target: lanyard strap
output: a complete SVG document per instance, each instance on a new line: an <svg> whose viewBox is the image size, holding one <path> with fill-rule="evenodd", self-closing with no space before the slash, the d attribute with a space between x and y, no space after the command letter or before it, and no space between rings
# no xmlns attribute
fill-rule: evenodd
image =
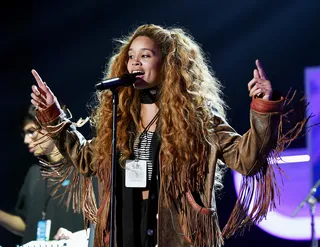
<svg viewBox="0 0 320 247"><path fill-rule="evenodd" d="M47 180L49 179L45 178L45 183L44 198L46 198L44 204L44 206L42 212L42 220L45 220L46 219L46 215L48 203L51 197L50 193L47 197L48 190L47 185L48 187Z"/></svg>
<svg viewBox="0 0 320 247"><path fill-rule="evenodd" d="M138 143L137 148L137 153L136 160L138 160L140 158L141 154L141 148L142 140L145 136L146 143L146 147L148 147L148 140L147 133L152 125L153 124L156 122L159 117L160 113L159 110L157 113L149 123L144 129L142 133L140 134Z"/></svg>
<svg viewBox="0 0 320 247"><path fill-rule="evenodd" d="M157 113L145 128L141 134L140 137L148 131L152 125L152 123L153 125L158 118L159 118L160 112L158 111Z"/></svg>

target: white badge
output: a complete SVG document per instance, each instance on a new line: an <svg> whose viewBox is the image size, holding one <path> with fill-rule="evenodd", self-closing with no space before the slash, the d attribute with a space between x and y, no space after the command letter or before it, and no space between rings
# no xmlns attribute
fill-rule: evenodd
<svg viewBox="0 0 320 247"><path fill-rule="evenodd" d="M51 220L39 220L37 226L37 236L36 240L39 241L43 240L44 241L48 241L50 236L51 224Z"/></svg>
<svg viewBox="0 0 320 247"><path fill-rule="evenodd" d="M146 187L147 183L147 161L141 160L128 160L126 161L125 170L126 168L125 177L125 186L131 188L142 188Z"/></svg>

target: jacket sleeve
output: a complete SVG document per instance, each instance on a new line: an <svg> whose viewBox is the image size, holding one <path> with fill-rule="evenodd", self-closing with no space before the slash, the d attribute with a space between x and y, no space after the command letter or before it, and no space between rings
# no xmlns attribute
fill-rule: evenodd
<svg viewBox="0 0 320 247"><path fill-rule="evenodd" d="M56 144L60 152L65 158L71 164L77 169L79 173L85 176L92 176L95 172L92 165L92 150L93 144L95 140L93 139L89 141L85 139L81 133L77 131L75 126L72 123L69 127L62 131L61 131L59 135L54 138L58 141Z"/></svg>
<svg viewBox="0 0 320 247"><path fill-rule="evenodd" d="M281 121L283 102L282 98L278 101L268 101L256 98L251 102L250 119L250 129L242 136L238 135L222 118L216 118L216 130L215 132L219 148L218 157L231 168L243 174L243 177L237 201L228 221L223 230L223 235L227 238L237 233L240 233L252 225L260 222L266 215L269 211L274 209L276 201L280 194L275 175L274 168L279 169L276 162L274 160L279 140L279 128Z"/></svg>
<svg viewBox="0 0 320 247"><path fill-rule="evenodd" d="M67 119L65 113L55 104L53 104L42 112L38 111L36 112L38 121L43 128L45 128L48 133L48 137L56 140L56 145L59 151L65 158L65 163L72 165L77 169L80 174L86 176L90 176L94 174L94 170L92 168L92 147L95 139L89 141L85 139L83 135L76 129L76 124Z"/></svg>
<svg viewBox="0 0 320 247"><path fill-rule="evenodd" d="M79 212L83 211L84 215L92 222L96 222L96 214L97 210L96 201L92 185L92 176L96 175L92 163L92 150L94 139L90 141L86 140L80 132L75 129L80 124L71 122L56 104L53 104L43 111L37 111L36 113L39 123L48 133L46 138L51 138L56 141L56 145L59 151L64 157L62 161L54 164L42 159L40 163L42 170L41 172L43 176L48 177L50 182L57 185L56 188L59 188L66 178L72 178L63 195L66 206L72 205L72 207L75 211ZM52 191L52 195L56 195L57 189Z"/></svg>
<svg viewBox="0 0 320 247"><path fill-rule="evenodd" d="M280 119L282 100L276 101L268 101L260 99L253 99L250 112L250 129L242 136L237 133L224 119L215 116L215 134L216 140L219 150L218 158L222 160L228 167L244 175L252 175L261 169L272 149L276 146L277 138L277 131Z"/></svg>

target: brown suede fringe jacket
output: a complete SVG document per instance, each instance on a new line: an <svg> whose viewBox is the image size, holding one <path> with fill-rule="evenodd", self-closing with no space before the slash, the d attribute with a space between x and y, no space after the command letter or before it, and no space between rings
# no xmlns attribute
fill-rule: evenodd
<svg viewBox="0 0 320 247"><path fill-rule="evenodd" d="M283 133L282 124L286 115L282 112L283 108L290 100L281 98L277 101L270 101L256 98L251 102L250 119L251 128L241 137L225 120L217 116L214 117L215 130L211 139L213 144L209 158L209 166L205 181L204 192L200 193L196 191L185 190L184 194L178 203L180 207L167 208L164 204L163 195L164 191L160 188L158 214L158 247L207 246L219 247L223 245L223 237L229 237L237 233L241 233L247 228L259 222L266 217L267 212L274 209L279 193L275 177L274 168L279 168L276 162L277 155L300 133L307 120L305 119L297 124L287 134ZM74 209L83 211L87 219L97 223L95 238L95 247L109 246L109 222L108 215L110 203L109 193L102 194L103 181L99 182L99 192L100 208L97 210L90 177L95 173L89 165L92 159L92 142L86 140L76 129L74 124L53 104L43 111L37 111L37 117L40 123L49 132L49 137L57 140L57 146L65 158L65 162L58 164L50 164L42 162L45 176L56 176L56 182L62 182L70 173L74 174L73 181L69 186L69 193L67 197L67 206L71 202ZM243 180L239 197L228 221L221 233L219 226L216 205L214 187L215 170L218 160L224 162L227 166L243 175ZM254 206L249 210L251 202Z"/></svg>

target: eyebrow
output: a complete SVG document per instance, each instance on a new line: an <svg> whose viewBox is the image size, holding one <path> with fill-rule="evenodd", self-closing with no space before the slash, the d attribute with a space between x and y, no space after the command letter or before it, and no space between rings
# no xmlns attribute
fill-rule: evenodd
<svg viewBox="0 0 320 247"><path fill-rule="evenodd" d="M153 50L148 48L143 48L139 50L141 50L146 51L144 50L148 51L153 52L151 53L155 54L157 53ZM131 48L129 48L128 52L134 50Z"/></svg>

